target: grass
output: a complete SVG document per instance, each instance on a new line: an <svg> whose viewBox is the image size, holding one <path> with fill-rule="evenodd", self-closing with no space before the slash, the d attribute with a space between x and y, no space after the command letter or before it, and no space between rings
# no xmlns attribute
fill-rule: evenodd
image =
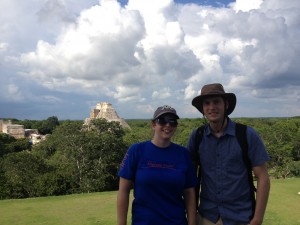
<svg viewBox="0 0 300 225"><path fill-rule="evenodd" d="M116 202L117 192L103 192L99 193L83 194L65 196L33 198L17 200L0 200L0 210L1 214L0 221L0 225L101 225L116 225ZM300 178L295 179L277 180L271 180L271 191L265 219L263 225L300 225L300 195L296 194L300 191Z"/></svg>
<svg viewBox="0 0 300 225"><path fill-rule="evenodd" d="M266 212L264 225L300 225L300 195L297 193L300 192L300 178L295 179L289 179L271 180L271 190L268 204L267 208L267 212Z"/></svg>
<svg viewBox="0 0 300 225"><path fill-rule="evenodd" d="M107 225L116 224L116 192L104 192L98 193L73 195L53 197L46 197L17 200L4 200L0 201L0 209L1 213L0 222L1 225L73 225Z"/></svg>

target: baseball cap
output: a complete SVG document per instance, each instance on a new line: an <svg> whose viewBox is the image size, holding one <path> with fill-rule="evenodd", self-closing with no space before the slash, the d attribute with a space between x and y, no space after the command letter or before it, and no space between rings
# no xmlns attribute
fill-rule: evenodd
<svg viewBox="0 0 300 225"><path fill-rule="evenodd" d="M179 116L177 114L175 109L170 106L166 105L163 106L159 107L158 107L154 113L153 117L153 121L154 120L161 116L165 114L170 114L174 115L176 119L179 119Z"/></svg>

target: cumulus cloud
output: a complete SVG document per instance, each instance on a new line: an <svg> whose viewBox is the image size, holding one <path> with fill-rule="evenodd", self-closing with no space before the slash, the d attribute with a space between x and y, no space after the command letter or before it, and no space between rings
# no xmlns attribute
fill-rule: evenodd
<svg viewBox="0 0 300 225"><path fill-rule="evenodd" d="M197 95L204 84L214 82L221 82L227 91L237 93L238 105L232 116L290 116L299 115L300 80L298 75L300 51L299 32L300 20L300 6L298 0L281 1L277 0L237 0L226 7L216 7L198 4L186 4L171 0L129 0L126 6L115 0L85 1L64 0L44 1L31 0L31 4L20 3L15 0L5 0L0 2L0 30L2 35L0 39L0 71L2 94L0 101L35 102L55 105L53 114L67 119L70 115L68 106L85 105L74 115L85 118L96 102L107 101L120 110L118 114L125 118L151 118L151 111L160 105L168 103L177 109L182 118L199 116L199 112L191 106L190 101ZM283 111L277 104L289 105L289 112ZM36 95L42 96L38 101ZM43 110L39 109L42 116Z"/></svg>
<svg viewBox="0 0 300 225"><path fill-rule="evenodd" d="M112 96L120 101L127 101L136 99L137 93L147 91L139 88L144 85L148 85L149 87L160 80L168 80L178 86L182 85L181 79L192 75L201 67L192 50L187 47L184 42L184 34L171 12L176 11L175 4L170 0L167 5L165 1L154 1L156 7L150 6L150 13L146 4L141 4L141 1L130 1L126 9L122 8L118 2L105 0L89 9L83 11L74 24L69 25L58 37L55 43L51 44L42 40L38 42L36 50L21 55L21 63L30 69L25 75L49 88L64 91L68 89L73 92L76 79L81 82L83 88L75 88L79 91L94 93L99 90L99 86L113 87L106 93L115 92ZM127 87L119 87L126 85L130 86L132 96L126 91ZM164 88L164 82L157 86L157 88ZM167 16L162 13L166 11L170 11ZM145 98L140 94L141 99Z"/></svg>
<svg viewBox="0 0 300 225"><path fill-rule="evenodd" d="M245 11L245 12L255 9L259 9L261 5L263 2L263 0L254 0L250 1L240 0L235 0L237 1L233 4L233 9L236 11Z"/></svg>

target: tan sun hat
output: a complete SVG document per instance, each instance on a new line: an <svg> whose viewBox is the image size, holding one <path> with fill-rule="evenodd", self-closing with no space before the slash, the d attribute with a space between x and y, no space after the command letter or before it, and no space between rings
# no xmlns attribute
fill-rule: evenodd
<svg viewBox="0 0 300 225"><path fill-rule="evenodd" d="M212 84L208 84L203 86L201 90L201 94L193 99L192 101L192 105L195 107L203 114L203 99L207 97L220 96L225 98L228 102L228 107L225 113L226 115L230 115L233 111L236 105L236 97L234 93L225 93L224 89L222 85L218 83L214 83Z"/></svg>

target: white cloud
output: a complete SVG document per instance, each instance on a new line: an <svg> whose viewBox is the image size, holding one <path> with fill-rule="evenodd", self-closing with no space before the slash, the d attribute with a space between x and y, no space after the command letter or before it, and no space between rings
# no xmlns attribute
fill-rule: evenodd
<svg viewBox="0 0 300 225"><path fill-rule="evenodd" d="M11 96L10 100L17 101L21 101L23 99L22 94L21 94L19 89L18 86L14 85L16 84L11 84L9 85L8 85L6 90L4 91L7 91L8 95Z"/></svg>
<svg viewBox="0 0 300 225"><path fill-rule="evenodd" d="M6 51L8 47L8 44L6 43L0 43L0 53L2 51Z"/></svg>
<svg viewBox="0 0 300 225"><path fill-rule="evenodd" d="M158 91L154 91L152 94L152 98L155 99L166 99L170 97L171 97L171 91L169 87L165 87L167 88L164 88Z"/></svg>
<svg viewBox="0 0 300 225"><path fill-rule="evenodd" d="M235 11L239 11L239 10L247 12L248 11L255 9L259 9L261 4L263 3L263 0L236 0L236 2L237 3L233 4L233 8Z"/></svg>
<svg viewBox="0 0 300 225"><path fill-rule="evenodd" d="M299 65L300 8L298 0L283 1L279 0L238 0L227 8L219 8L194 4L178 4L170 0L130 0L126 6L121 6L117 0L65 0L45 1L31 0L25 3L14 0L3 0L0 4L0 73L2 95L0 100L31 102L52 102L54 111L58 109L57 116L68 117L68 107L75 105L88 106L86 110L82 106L76 115L88 112L92 102L109 101L122 111L117 113L124 118L146 118L152 116L151 110L168 103L177 109L181 117L190 117L199 116L199 112L191 106L191 100L198 94L200 89L205 83L218 82L223 83L226 90L236 92L238 99L238 106L232 116L273 116L298 115L300 90ZM278 103L290 105L289 111L285 112L278 108Z"/></svg>

